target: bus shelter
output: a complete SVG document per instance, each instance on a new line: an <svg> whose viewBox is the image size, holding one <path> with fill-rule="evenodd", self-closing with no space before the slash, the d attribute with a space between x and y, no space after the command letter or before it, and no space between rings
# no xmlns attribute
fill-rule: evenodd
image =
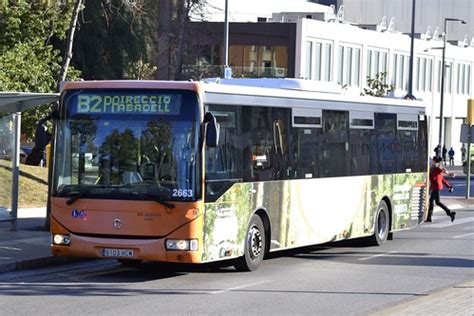
<svg viewBox="0 0 474 316"><path fill-rule="evenodd" d="M0 92L0 159L7 161L11 159L11 169L6 169L11 171L11 202L10 209L6 206L0 205L0 208L6 209L6 216L0 217L0 222L10 221L12 225L12 231L17 229L18 210L19 176L20 152L21 116L21 112L39 105L54 102L59 98L59 94L55 93L38 93L16 92ZM1 191L8 193L8 188L0 188Z"/></svg>

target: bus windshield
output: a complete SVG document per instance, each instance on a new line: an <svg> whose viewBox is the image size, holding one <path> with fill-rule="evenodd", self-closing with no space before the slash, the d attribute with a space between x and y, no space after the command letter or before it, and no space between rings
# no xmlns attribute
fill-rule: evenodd
<svg viewBox="0 0 474 316"><path fill-rule="evenodd" d="M58 122L55 148L54 185L53 196L76 198L83 197L92 198L187 201L198 199L201 191L199 178L200 174L199 135L199 111L197 95L191 91L165 90L136 90L92 89L67 91L62 100L61 116Z"/></svg>

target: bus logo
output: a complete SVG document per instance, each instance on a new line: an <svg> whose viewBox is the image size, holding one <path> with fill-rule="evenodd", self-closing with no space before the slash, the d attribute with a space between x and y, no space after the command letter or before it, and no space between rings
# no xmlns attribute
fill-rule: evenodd
<svg viewBox="0 0 474 316"><path fill-rule="evenodd" d="M119 229L123 226L123 223L121 219L116 218L115 220L114 218L113 224L114 228Z"/></svg>

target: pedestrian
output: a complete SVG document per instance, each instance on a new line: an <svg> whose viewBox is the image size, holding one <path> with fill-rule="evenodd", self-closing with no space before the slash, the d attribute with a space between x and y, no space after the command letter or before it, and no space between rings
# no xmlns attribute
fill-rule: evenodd
<svg viewBox="0 0 474 316"><path fill-rule="evenodd" d="M446 165L446 160L447 150L445 145L444 144L442 150L443 164Z"/></svg>
<svg viewBox="0 0 474 316"><path fill-rule="evenodd" d="M463 143L462 146L460 150L462 155L462 161L464 162L466 159L466 149Z"/></svg>
<svg viewBox="0 0 474 316"><path fill-rule="evenodd" d="M435 156L437 157L441 157L440 154L440 145L438 144L433 151L435 152Z"/></svg>
<svg viewBox="0 0 474 316"><path fill-rule="evenodd" d="M448 153L449 157L449 162L450 166L454 166L454 157L455 153L452 147L451 147Z"/></svg>
<svg viewBox="0 0 474 316"><path fill-rule="evenodd" d="M441 166L441 157L433 157L434 162L430 170L430 177L429 175L430 183L430 190L431 192L429 202L429 207L426 222L432 222L432 215L435 201L437 205L442 208L451 219L451 221L454 221L456 212L452 211L445 205L440 201L440 192L443 188L443 184L447 186L449 190L449 192L453 192L453 187L449 183L444 177L443 174L445 174L453 176L455 174L448 173L446 169Z"/></svg>

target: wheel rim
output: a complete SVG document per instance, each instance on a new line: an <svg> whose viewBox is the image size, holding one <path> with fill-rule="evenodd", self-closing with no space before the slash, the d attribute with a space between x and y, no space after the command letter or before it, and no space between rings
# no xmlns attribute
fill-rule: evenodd
<svg viewBox="0 0 474 316"><path fill-rule="evenodd" d="M385 236L387 229L387 218L386 214L383 209L380 209L378 216L378 223L377 232L380 239L383 239L384 235Z"/></svg>
<svg viewBox="0 0 474 316"><path fill-rule="evenodd" d="M249 250L249 254L252 259L255 259L259 257L261 253L262 249L262 242L263 240L262 235L260 231L257 226L252 226L249 231L249 238L248 242Z"/></svg>

